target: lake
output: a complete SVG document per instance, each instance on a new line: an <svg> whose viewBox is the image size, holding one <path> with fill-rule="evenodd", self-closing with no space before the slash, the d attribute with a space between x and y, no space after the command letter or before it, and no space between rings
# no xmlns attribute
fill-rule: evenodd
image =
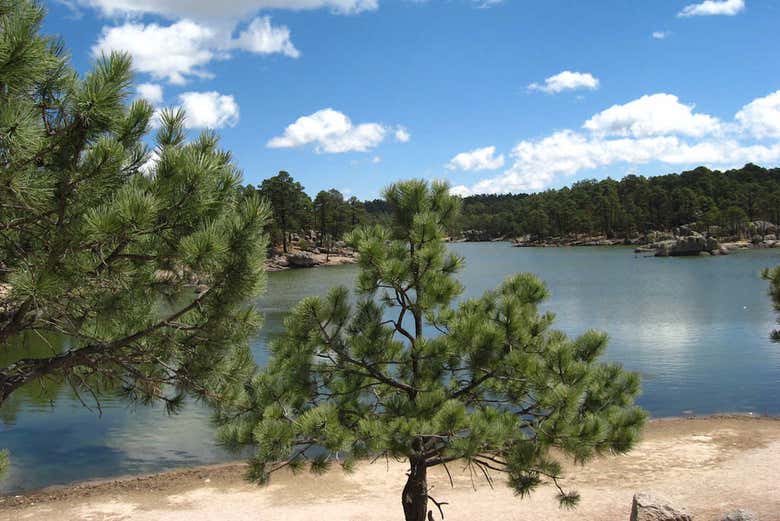
<svg viewBox="0 0 780 521"><path fill-rule="evenodd" d="M643 374L643 393L638 402L656 417L731 412L780 415L780 346L767 340L776 320L760 270L780 263L780 249L743 251L725 257L655 258L636 256L629 248L513 248L505 243L464 243L450 246L466 258L466 268L460 276L470 297L496 286L505 277L518 271L531 271L546 281L552 295L544 307L557 313L556 327L574 336L590 328L606 331L611 338L606 357ZM12 468L0 488L5 493L96 478L158 471L178 466L214 463L235 458L215 445L207 409L192 403L179 415L168 418L160 408L130 408L123 401L105 399L101 416L84 408L72 392L31 389L14 397L0 409L0 447L11 450ZM260 364L266 359L265 347L269 339L281 332L284 314L302 297L321 294L337 284L351 286L358 269L351 265L270 273L267 294L257 302L266 317L263 329L253 341L253 350Z"/></svg>

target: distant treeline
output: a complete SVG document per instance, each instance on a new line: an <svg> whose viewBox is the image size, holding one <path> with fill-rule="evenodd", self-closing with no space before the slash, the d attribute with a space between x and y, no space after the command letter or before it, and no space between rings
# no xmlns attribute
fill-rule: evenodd
<svg viewBox="0 0 780 521"><path fill-rule="evenodd" d="M721 172L701 167L682 173L651 177L628 175L618 181L611 179L578 181L570 187L531 194L476 195L463 198L462 216L450 234L475 239L486 239L529 235L536 239L577 235L617 237L633 237L653 231L667 231L679 226L693 224L703 230L718 226L722 234L739 235L746 233L748 222L760 220L780 223L780 168L768 169L747 163L743 168ZM256 186L246 186L247 191L256 190L271 203L274 218L270 231L275 244L287 250L292 239L330 247L357 224L385 221L391 210L383 200L361 201L354 197L346 198L337 190L320 191L312 200L306 193L303 186L286 172L281 172Z"/></svg>
<svg viewBox="0 0 780 521"><path fill-rule="evenodd" d="M569 187L532 194L471 196L464 199L461 230L480 232L490 237L529 235L537 237L562 236L575 234L604 235L611 237L630 237L656 230L663 231L694 223L702 228L719 226L725 234L740 235L749 221L763 220L778 223L780 219L780 168L767 169L748 163L744 168L722 172L701 167L682 173L651 177L628 175L618 181L612 179L580 181Z"/></svg>

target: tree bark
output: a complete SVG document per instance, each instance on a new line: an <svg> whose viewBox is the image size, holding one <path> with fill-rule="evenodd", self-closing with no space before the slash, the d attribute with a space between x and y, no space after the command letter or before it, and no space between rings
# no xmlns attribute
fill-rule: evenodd
<svg viewBox="0 0 780 521"><path fill-rule="evenodd" d="M410 469L407 481L402 493L402 504L404 511L406 521L426 521L428 496L427 491L427 462L421 458L410 458Z"/></svg>

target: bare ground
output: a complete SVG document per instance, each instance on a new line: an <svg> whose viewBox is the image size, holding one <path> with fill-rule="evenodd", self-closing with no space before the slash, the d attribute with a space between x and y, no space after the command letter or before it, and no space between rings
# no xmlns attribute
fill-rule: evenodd
<svg viewBox="0 0 780 521"><path fill-rule="evenodd" d="M583 468L572 468L567 484L582 493L582 502L575 511L559 510L551 487L541 488L529 498L521 500L500 483L492 490L482 481L477 479L475 492L468 472L453 464L454 488L450 486L442 468L433 471L431 495L450 504L444 508L447 521L507 520L516 521L562 520L593 521L628 520L632 495L637 491L647 491L664 496L690 509L698 520L708 521L729 510L744 508L756 512L763 521L780 521L780 423L778 419L733 417L657 420L648 425L642 442L628 455L602 458ZM405 467L402 463L379 461L361 466L350 476L336 470L323 476L278 474L267 488L259 488L243 481L244 466L239 463L179 470L162 474L48 489L22 496L0 498L0 520L168 521L245 520L309 521L313 519L361 521L402 519L400 493L405 477Z"/></svg>

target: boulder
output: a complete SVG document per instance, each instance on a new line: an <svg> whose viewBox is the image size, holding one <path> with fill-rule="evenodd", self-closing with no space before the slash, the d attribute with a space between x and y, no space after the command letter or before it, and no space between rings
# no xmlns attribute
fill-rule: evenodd
<svg viewBox="0 0 780 521"><path fill-rule="evenodd" d="M693 516L686 509L675 506L669 501L663 498L646 493L638 493L634 495L631 513L630 521L693 521Z"/></svg>
<svg viewBox="0 0 780 521"><path fill-rule="evenodd" d="M693 231L692 225L688 224L690 225L685 225L675 228L674 233L675 237L681 237L700 236L700 234L694 230Z"/></svg>
<svg viewBox="0 0 780 521"><path fill-rule="evenodd" d="M715 521L759 521L758 516L754 513L750 511L740 509L735 511L728 513L716 519Z"/></svg>
<svg viewBox="0 0 780 521"><path fill-rule="evenodd" d="M301 252L290 253L286 255L287 264L291 267L312 267L320 264L319 260L312 254L308 252L299 251Z"/></svg>
<svg viewBox="0 0 780 521"><path fill-rule="evenodd" d="M708 237L706 238L700 234L692 232L694 234L674 240L663 241L654 245L656 249L656 257L679 256L692 256L699 255L704 252L712 253L712 252L720 249L720 246L714 238Z"/></svg>
<svg viewBox="0 0 780 521"><path fill-rule="evenodd" d="M751 229L763 234L764 233L773 233L777 231L777 226L773 223L766 221L758 220L749 223L748 227Z"/></svg>

